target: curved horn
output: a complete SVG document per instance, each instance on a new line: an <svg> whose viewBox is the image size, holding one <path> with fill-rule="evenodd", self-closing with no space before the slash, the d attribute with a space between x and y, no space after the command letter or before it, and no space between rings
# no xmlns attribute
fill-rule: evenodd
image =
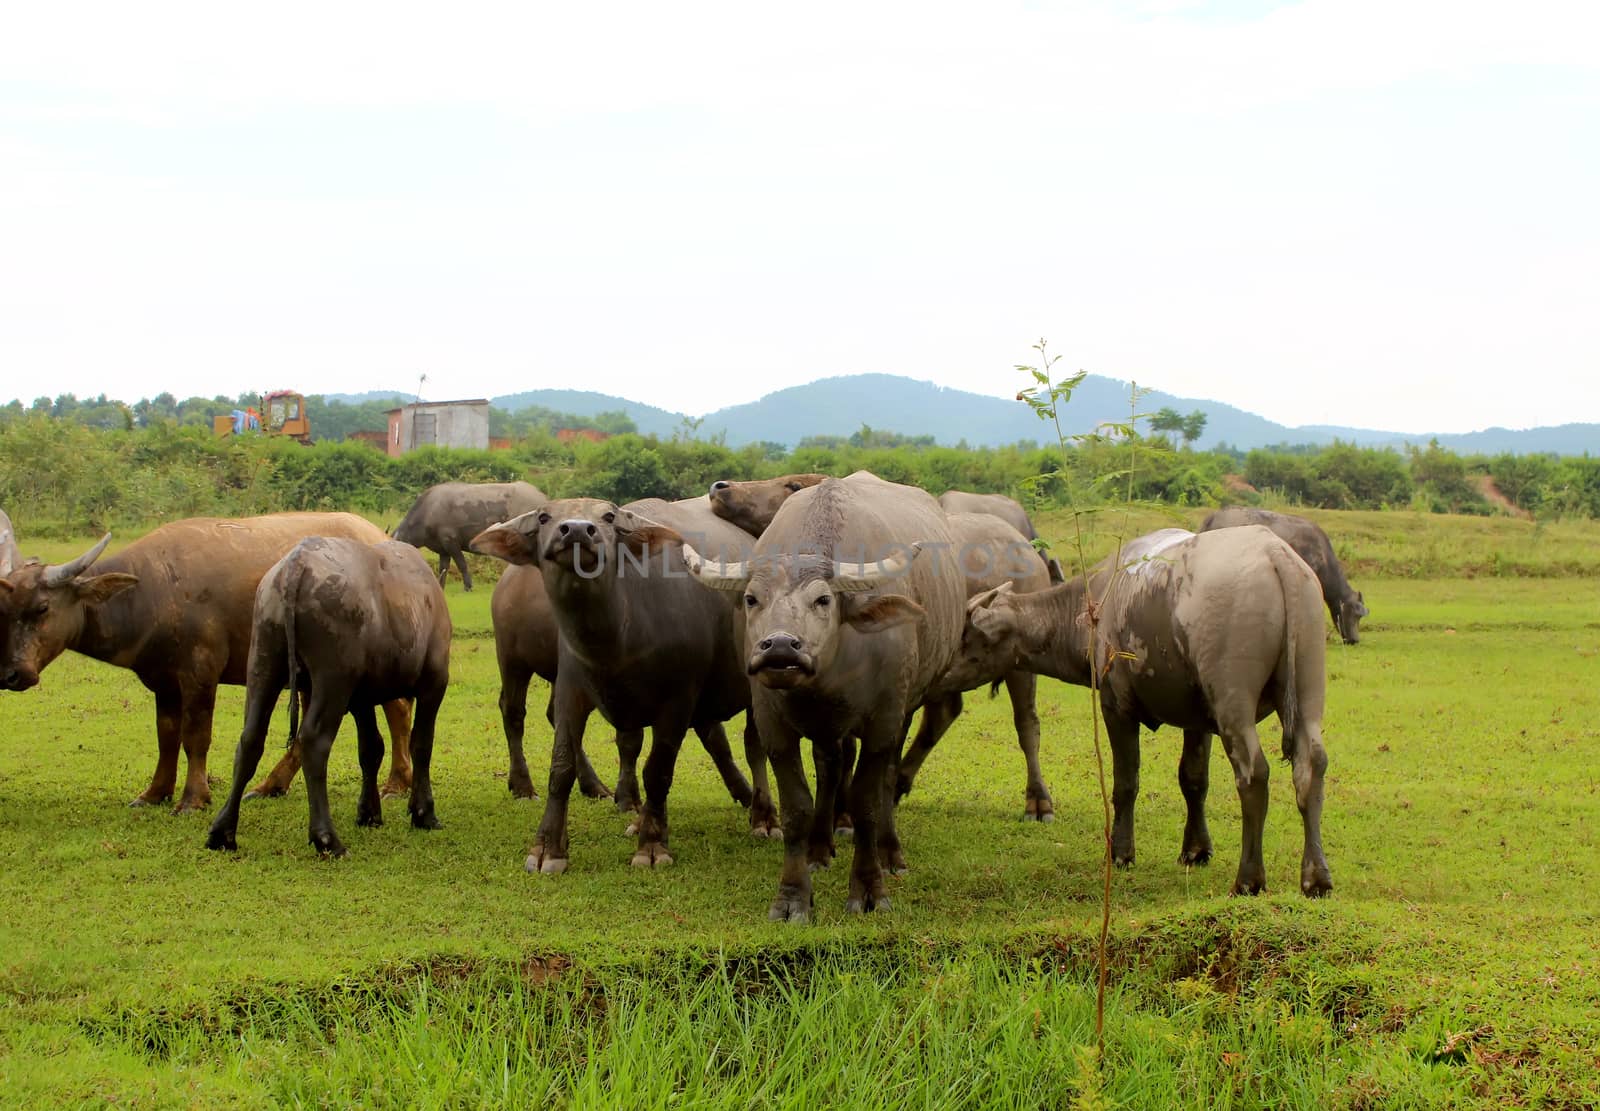
<svg viewBox="0 0 1600 1111"><path fill-rule="evenodd" d="M879 560L860 563L836 563L830 585L835 591L843 593L862 593L876 590L886 582L903 576L909 569L916 556L922 549L922 542L917 542L904 549L897 555Z"/></svg>
<svg viewBox="0 0 1600 1111"><path fill-rule="evenodd" d="M47 567L43 573L43 580L46 585L54 586L60 585L77 577L98 559L112 538L112 534L108 531L100 541L87 552L66 564Z"/></svg>
<svg viewBox="0 0 1600 1111"><path fill-rule="evenodd" d="M743 591L749 583L752 573L749 561L727 563L707 561L686 542L682 546L682 557L687 568L701 584L714 589L729 591Z"/></svg>
<svg viewBox="0 0 1600 1111"><path fill-rule="evenodd" d="M983 592L970 598L967 603L967 613L972 614L979 610L988 608L1000 597L1012 593L1015 587L1015 580L1008 580L996 587Z"/></svg>

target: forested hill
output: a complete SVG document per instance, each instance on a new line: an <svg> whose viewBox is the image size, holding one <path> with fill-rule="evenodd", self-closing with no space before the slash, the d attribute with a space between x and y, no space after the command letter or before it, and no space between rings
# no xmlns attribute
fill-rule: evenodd
<svg viewBox="0 0 1600 1111"><path fill-rule="evenodd" d="M931 437L938 443L993 446L1054 436L1025 406L1009 398L982 395L888 374L865 374L828 378L775 392L756 401L707 413L694 433L702 438L723 434L731 446L763 441L793 446L806 437L849 436L866 424L879 431ZM1600 454L1600 424L1572 424L1517 431L1496 428L1465 434L1384 431L1320 425L1290 428L1228 404L1151 391L1139 403L1143 414L1169 409L1186 415L1198 410L1207 419L1195 446L1208 447L1224 443L1243 449L1284 444L1328 444L1336 440L1364 446L1425 445L1431 438L1459 453L1519 453ZM531 406L589 417L602 413L626 413L641 433L668 436L685 428L685 415L594 391L539 389L490 398L495 407L513 412ZM1068 433L1088 431L1102 421L1125 421L1129 412L1129 385L1114 379L1091 375L1078 387L1062 418ZM330 400L393 396L393 391L365 395L330 395Z"/></svg>

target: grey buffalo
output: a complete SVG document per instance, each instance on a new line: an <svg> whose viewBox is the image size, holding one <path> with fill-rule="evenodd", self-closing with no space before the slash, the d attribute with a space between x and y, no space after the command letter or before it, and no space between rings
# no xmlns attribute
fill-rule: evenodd
<svg viewBox="0 0 1600 1111"><path fill-rule="evenodd" d="M360 826L382 825L377 773L384 751L373 708L385 701L415 698L415 715L410 738L413 777L409 808L414 828L438 829L430 773L436 719L448 684L451 623L442 591L423 557L411 546L394 541L372 545L345 538L314 537L302 541L264 575L256 592L249 659L244 726L236 752L230 795L211 826L207 844L211 849L235 849L239 808L245 787L260 761L273 709L286 686L289 691L289 729L303 747L311 844L322 853L341 857L346 851L334 828L328 804L326 778L328 756L344 716L349 713L356 726L362 786L356 817ZM310 689L303 726L298 722L299 692Z"/></svg>
<svg viewBox="0 0 1600 1111"><path fill-rule="evenodd" d="M1195 535L1177 530L1125 550L1084 575L1042 592L1018 596L1001 587L971 600L958 669L984 670L1008 664L1081 685L1090 685L1090 666L1099 669L1100 700L1113 754L1114 860L1123 866L1134 862L1134 807L1139 785L1139 727L1176 726L1185 732L1178 778L1188 811L1180 863L1205 863L1213 850L1204 815L1211 737L1220 734L1235 775L1243 816L1242 848L1234 893L1260 893L1266 886L1262 849L1269 771L1255 723L1276 710L1283 727L1283 756L1290 761L1304 835L1300 883L1303 894L1320 897L1332 888L1319 834L1326 756L1321 736L1325 689L1323 624L1317 578L1287 543L1263 527L1251 526ZM1098 608L1098 633L1091 651L1088 602L1092 596Z"/></svg>
<svg viewBox="0 0 1600 1111"><path fill-rule="evenodd" d="M1007 496L998 494L983 494L952 490L939 495L938 502L947 513L987 514L998 517L1017 530L1029 542L1038 536L1030 519L1022 504Z"/></svg>
<svg viewBox="0 0 1600 1111"><path fill-rule="evenodd" d="M16 543L15 533L11 521L4 511L0 509L0 578L4 578L15 568L22 564L22 558Z"/></svg>
<svg viewBox="0 0 1600 1111"><path fill-rule="evenodd" d="M1344 642L1353 645L1359 642L1359 621L1369 613L1361 593L1351 587L1326 533L1312 521L1297 516L1247 507L1226 507L1210 514L1201 526L1201 532L1246 525L1260 525L1268 528L1289 543L1317 576L1324 601Z"/></svg>
<svg viewBox="0 0 1600 1111"><path fill-rule="evenodd" d="M384 541L382 530L353 514L295 513L243 519L197 518L170 523L102 560L109 535L80 557L58 567L28 561L0 580L0 688L21 692L39 683L41 671L65 649L131 670L155 696L159 760L149 785L131 804L152 805L167 801L174 793L180 749L187 758L187 777L176 811L201 808L211 801L206 768L218 684L244 684L256 587L265 572L300 540L311 535L344 536L366 543ZM386 706L393 752L386 793L402 793L409 787L408 708L403 700ZM279 791L294 773L295 757L292 752L273 774Z"/></svg>
<svg viewBox="0 0 1600 1111"><path fill-rule="evenodd" d="M538 488L526 482L506 483L446 483L433 486L423 492L392 532L393 539L437 552L439 559L438 579L442 586L447 576L449 563L453 561L461 574L465 591L473 590L472 577L464 556L473 537L493 524L509 520L542 504L548 500Z"/></svg>
<svg viewBox="0 0 1600 1111"><path fill-rule="evenodd" d="M553 699L555 735L545 811L525 866L533 872L559 873L569 866L567 809L585 724L596 708L618 732L619 745L652 729L652 744L644 770L643 808L635 827L639 841L631 863L644 867L669 864L667 800L682 736L693 726L712 750L731 794L750 809L752 826L772 824L764 764L751 768L758 780L756 793L732 763L722 723L749 706L750 688L739 657L739 612L691 581L679 552L681 531L718 527L733 544L748 547L749 537L717 520L704 505L673 510L674 502L652 504L661 522L595 498L555 501L483 532L473 539L472 550L540 569L560 634ZM637 756L636 752L622 756L625 771ZM753 734L745 742L759 754Z"/></svg>
<svg viewBox="0 0 1600 1111"><path fill-rule="evenodd" d="M851 792L855 846L846 909L855 913L889 907L883 864L904 868L893 820L893 773L910 716L951 662L959 643L965 593L959 577L915 556L921 543L954 551L956 541L938 504L923 491L860 474L799 490L785 501L746 561L709 560L685 546L684 556L699 581L741 599L746 615L744 665L753 679L753 714L780 791L785 853L777 894L768 911L773 920L806 921L812 910L811 866L826 864L832 853L830 823L816 822L799 743L809 736L817 752L837 751L846 737L858 737L862 749ZM819 767L819 794L827 803L829 782Z"/></svg>

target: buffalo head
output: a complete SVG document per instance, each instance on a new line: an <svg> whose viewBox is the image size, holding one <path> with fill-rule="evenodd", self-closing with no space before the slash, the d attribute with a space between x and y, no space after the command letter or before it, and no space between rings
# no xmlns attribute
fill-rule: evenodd
<svg viewBox="0 0 1600 1111"><path fill-rule="evenodd" d="M597 499L579 498L552 502L480 532L469 544L473 551L520 565L552 564L586 578L597 578L607 566L617 567L624 551L637 560L654 547L680 540L677 534L610 502Z"/></svg>
<svg viewBox="0 0 1600 1111"><path fill-rule="evenodd" d="M761 536L783 503L792 494L821 482L828 476L806 472L762 480L736 482L721 480L713 483L709 491L710 506L715 514L754 536Z"/></svg>
<svg viewBox="0 0 1600 1111"><path fill-rule="evenodd" d="M1337 624L1340 635L1346 644L1354 645L1359 642L1359 621L1370 613L1365 605L1361 591L1350 591L1340 602L1337 617Z"/></svg>
<svg viewBox="0 0 1600 1111"><path fill-rule="evenodd" d="M42 669L78 640L88 611L139 582L136 576L117 572L85 577L84 573L101 554L111 538L109 533L86 553L63 565L45 565L33 560L22 564L0 580L0 688L18 691L37 685Z"/></svg>
<svg viewBox="0 0 1600 1111"><path fill-rule="evenodd" d="M847 626L860 633L874 633L923 619L924 610L904 595L874 593L906 573L919 550L917 545L876 563L844 564L820 555L761 557L742 563L711 563L685 544L683 551L687 567L703 585L740 594L746 623L748 673L769 688L785 689L803 685L829 666L839 646L841 629Z"/></svg>

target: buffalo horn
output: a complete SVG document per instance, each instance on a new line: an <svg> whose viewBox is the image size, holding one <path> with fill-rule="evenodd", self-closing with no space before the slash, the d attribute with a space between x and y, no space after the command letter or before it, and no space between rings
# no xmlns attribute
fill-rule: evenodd
<svg viewBox="0 0 1600 1111"><path fill-rule="evenodd" d="M84 554L65 564L48 566L43 573L43 580L46 585L57 586L76 578L97 560L111 540L111 533L107 532L97 544Z"/></svg>

